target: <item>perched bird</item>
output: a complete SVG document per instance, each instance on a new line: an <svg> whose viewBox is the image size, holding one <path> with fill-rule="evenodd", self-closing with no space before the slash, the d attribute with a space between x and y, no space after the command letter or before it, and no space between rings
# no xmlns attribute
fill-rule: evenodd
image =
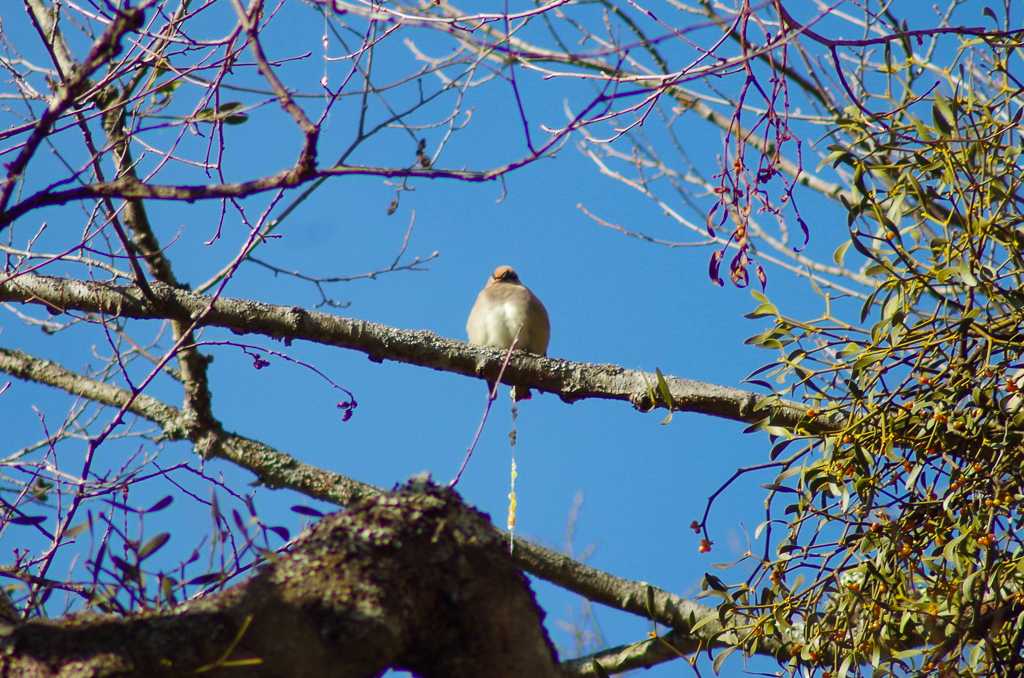
<svg viewBox="0 0 1024 678"><path fill-rule="evenodd" d="M546 356L550 333L549 319L545 307L532 291L521 283L515 270L509 266L505 265L496 268L479 294L467 320L466 329L470 344L508 349L519 334L515 348ZM531 398L529 389L523 389L522 393L513 393L517 400Z"/></svg>

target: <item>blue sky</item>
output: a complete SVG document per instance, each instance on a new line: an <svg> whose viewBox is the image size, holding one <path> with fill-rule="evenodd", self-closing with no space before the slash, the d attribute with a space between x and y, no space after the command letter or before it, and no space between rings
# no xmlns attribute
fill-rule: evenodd
<svg viewBox="0 0 1024 678"><path fill-rule="evenodd" d="M465 316L491 269L509 263L544 302L552 318L551 357L635 367L734 387L774 355L742 343L765 325L742 317L756 305L746 290L711 285L707 272L709 248L661 248L600 228L577 205L618 224L673 240L693 240L653 204L605 176L569 142L557 155L511 173L502 184L414 180L393 215L386 212L396 190L377 177L331 178L295 211L257 255L278 265L321 276L355 274L383 267L393 258L411 219L416 221L407 257L440 254L423 272L401 272L330 288L333 297L352 304L339 314L464 340ZM713 553L700 555L689 522L701 516L708 496L739 467L765 462L770 445L764 436L743 434L739 423L680 413L663 427L662 413L642 414L623 404L589 400L569 405L547 393L521 405L518 422L518 534L551 547L564 548L567 519L577 497L584 498L575 527L574 552L589 551L587 563L623 577L644 580L684 596L695 595L704 572L743 553L762 515L765 475L743 478L718 500L710 519ZM290 452L303 461L386 488L426 469L442 482L453 476L485 406L485 382L392 362L373 364L363 354L298 342L287 348L256 336L243 339L315 365L354 394L360 404L351 421L340 422L335 391L309 371L274 356L262 371L236 347L210 347L214 412L227 428ZM218 202L187 204L149 203L150 217L180 280L197 286L231 259L248 233L230 211L220 241L208 246L220 215ZM441 157L441 167L497 165L525 153L525 140L507 83L495 79L466 98L473 115ZM251 112L247 124L226 128L229 181L286 168L295 157L295 128L274 102ZM503 392L459 488L466 500L504 523L510 460L508 399ZM323 24L312 11L295 3L285 9L268 45L275 56L312 54L282 70L311 87L324 69L318 45ZM49 389L16 382L0 400L8 450L43 437L37 408L58 424L69 402ZM7 314L0 321L0 342L81 369L93 345L104 351L102 334L77 328L50 339ZM144 505L169 492L177 496L173 509L157 517L147 530L170 529L177 557L188 552L210 529L207 509L157 480L133 488L132 504ZM563 102L584 98L588 85L518 72L534 138L543 138L542 125L564 125ZM319 301L312 286L245 264L227 287L225 295L311 308ZM304 521L288 507L312 501L288 492L248 487L249 475L217 460L206 471L224 476L240 492L252 491L263 519L297 531ZM805 195L804 216L812 226L810 253L826 256L845 235L846 215L839 206ZM15 242L23 243L44 218L50 225L39 247L68 246L80 234L81 210L71 207L30 215L17 225ZM806 284L769 265L768 295L792 315L813 315L821 302ZM721 131L691 116L675 128L692 160L709 174L721 149ZM554 642L570 657L573 640L558 623L577 618L579 599L536 581ZM397 131L357 151L353 162L405 165L414 157L415 143ZM338 104L324 130L320 156L325 163L350 141L356 101ZM597 607L596 615L609 645L641 640L650 626L641 619ZM0 11L8 41L16 45L34 44L22 11L12 5ZM406 72L412 65L398 41L379 60L380 79ZM13 526L0 534L0 555L20 546L40 547L28 528ZM32 163L26 185L36 188L61 170L51 155L43 154ZM114 468L136 441L105 446L104 467ZM192 458L187 446L169 444L159 452L163 465ZM71 441L60 448L60 461L75 469L85 444ZM152 393L178 405L180 397L171 383L156 383ZM198 181L199 174L171 167L159 179ZM815 137L804 137L806 165L815 169ZM651 670L649 676L676 675L688 668L675 664ZM265 194L245 203L254 217L269 203ZM188 136L181 151L195 155L206 141ZM643 130L656 144L665 142L654 119ZM203 340L240 340L227 332L205 330ZM4 126L20 121L21 110L0 110ZM200 94L183 85L183 108L189 109ZM330 65L331 80L337 85L344 65ZM425 47L438 47L437 37L419 33ZM738 676L741 661L733 659L724 673ZM440 132L423 132L431 150ZM740 579L747 571L738 569L718 576ZM129 370L136 378L147 371L141 362ZM739 80L715 83L726 92Z"/></svg>

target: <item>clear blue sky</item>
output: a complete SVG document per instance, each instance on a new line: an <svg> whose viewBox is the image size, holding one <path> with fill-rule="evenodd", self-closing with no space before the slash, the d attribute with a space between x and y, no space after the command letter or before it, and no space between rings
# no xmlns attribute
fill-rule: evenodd
<svg viewBox="0 0 1024 678"><path fill-rule="evenodd" d="M598 227L577 208L578 203L609 221L671 240L693 240L646 199L604 176L569 143L554 159L537 162L506 177L505 185L416 180L392 216L386 212L395 190L376 177L331 179L294 213L258 255L276 264L320 276L356 274L385 266L395 255L409 221L416 215L409 256L441 253L426 272L404 272L330 288L334 297L352 302L344 315L464 340L464 321L477 292L495 265L511 264L544 302L552 318L551 356L620 365L733 386L774 355L742 343L764 325L741 317L755 306L746 290L713 287L707 276L708 248L659 248ZM625 404L591 400L568 405L549 393L522 404L518 421L519 535L561 550L574 497L583 497L572 548L593 566L686 596L696 594L702 574L744 552L762 515L765 474L742 479L718 501L709 523L715 550L702 556L688 523L702 515L707 497L739 467L766 461L769 445L765 436L742 434L742 424L679 413L667 427L659 424L664 413L640 414ZM227 428L290 452L303 461L385 488L425 470L444 483L453 476L485 406L485 382L392 362L373 364L362 354L299 342L287 348L256 336L244 339L313 364L354 393L360 405L350 422L340 422L336 393L312 373L275 357L263 371L235 347L209 347L215 414ZM197 285L230 260L247 234L230 212L219 243L203 245L215 232L220 206L212 201L185 205L148 203L151 219L180 280ZM497 78L466 98L473 117L441 157L440 167L490 166L522 156L526 146L508 84ZM227 179L246 178L287 167L295 157L295 128L272 101L240 126L227 128ZM508 399L503 393L459 489L467 501L504 523L510 464ZM300 3L289 3L266 40L273 57L311 55L285 69L312 89L324 68L320 51L321 19ZM0 402L8 451L44 436L36 407L47 414L47 426L58 425L69 402L48 389L16 381ZM0 321L0 342L82 369L92 345L105 354L102 334L76 329L52 339L6 315ZM172 529L176 557L186 553L210 530L207 510L161 481L134 487L130 503L142 506L169 492L176 496L174 507L147 525L147 530ZM518 72L535 140L544 137L540 125L564 125L563 100L581 101L589 86ZM312 287L246 264L224 292L230 296L312 308L318 299ZM206 469L233 481L238 492L253 491L263 520L298 530L305 520L287 507L311 501L288 492L248 487L249 475L217 460ZM40 247L68 246L79 237L82 212L74 207L30 215L16 226L15 241L23 244L44 218L50 225ZM573 640L560 623L579 620L580 600L535 581L553 640L565 657L573 655ZM845 214L839 207L808 198L803 213L812 227L811 253L828 253L845 234ZM694 116L676 128L688 153L703 171L713 173L722 133ZM806 285L769 266L769 296L794 315L814 313L819 303ZM358 151L352 161L375 165L408 164L416 153L414 141L396 131ZM356 100L346 100L335 109L323 133L320 157L326 163L351 139ZM595 613L609 645L642 640L650 626L639 618L598 607ZM36 44L20 7L11 2L0 11L7 40L16 45ZM412 63L397 40L377 63L380 81L408 71ZM0 535L4 563L16 546L40 547L26 527L10 527ZM38 187L61 169L45 151L30 167L28 187ZM107 445L102 466L115 469L135 441ZM75 469L85 444L73 442L60 447L60 462ZM191 457L187 446L171 445L159 452L162 465ZM169 167L159 180L200 182L199 175ZM163 382L152 393L180 405L177 390ZM194 156L206 141L186 135L181 151ZM644 675L678 675L688 669L677 662ZM0 111L3 126L19 122L23 109ZM203 340L239 340L225 331L206 330ZM246 203L254 217L267 205L268 195ZM655 143L665 143L654 118L645 129ZM195 105L197 88L184 85L184 108ZM807 136L804 156L812 170L815 138ZM331 84L339 83L345 64L331 64ZM742 662L734 658L725 673L739 676ZM441 132L423 132L431 152ZM730 92L740 81L725 79L715 85ZM427 48L441 44L429 34L418 34ZM711 32L691 36L709 45ZM144 374L143 364L130 368L134 378ZM744 570L719 573L740 580ZM206 26L212 36L225 27ZM344 51L332 40L331 54Z"/></svg>

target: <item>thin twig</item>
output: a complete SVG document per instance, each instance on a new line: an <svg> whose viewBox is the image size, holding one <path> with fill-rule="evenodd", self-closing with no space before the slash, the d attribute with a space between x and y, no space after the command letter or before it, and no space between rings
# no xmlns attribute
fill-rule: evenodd
<svg viewBox="0 0 1024 678"><path fill-rule="evenodd" d="M510 360L513 352L517 344L522 327L521 326L508 350L501 366L498 376L488 394L488 399L483 414L462 462L455 476L449 484L449 487L454 488L457 484L466 468L478 442L494 402L497 396L497 392L501 384L501 379Z"/></svg>

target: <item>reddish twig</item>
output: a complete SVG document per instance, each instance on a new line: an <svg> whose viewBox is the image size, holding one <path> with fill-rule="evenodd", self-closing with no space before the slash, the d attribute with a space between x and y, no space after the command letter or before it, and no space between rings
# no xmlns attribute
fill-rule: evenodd
<svg viewBox="0 0 1024 678"><path fill-rule="evenodd" d="M493 387L489 390L487 402L483 414L462 462L455 476L449 483L449 487L454 488L457 484L466 468L478 442L494 402L497 396L497 391L501 384L501 379L509 362L517 344L522 327L521 326L507 352Z"/></svg>

